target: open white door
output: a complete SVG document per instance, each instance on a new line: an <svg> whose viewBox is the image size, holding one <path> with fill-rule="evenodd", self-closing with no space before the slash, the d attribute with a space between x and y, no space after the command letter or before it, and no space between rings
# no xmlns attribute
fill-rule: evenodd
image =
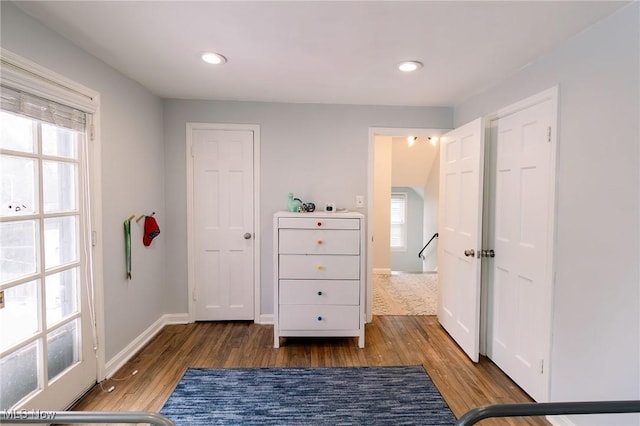
<svg viewBox="0 0 640 426"><path fill-rule="evenodd" d="M445 329L474 362L478 362L479 354L481 259L478 252L481 248L484 140L484 131L483 120L479 118L442 136L440 154L439 247L438 251L439 283L438 319Z"/></svg>

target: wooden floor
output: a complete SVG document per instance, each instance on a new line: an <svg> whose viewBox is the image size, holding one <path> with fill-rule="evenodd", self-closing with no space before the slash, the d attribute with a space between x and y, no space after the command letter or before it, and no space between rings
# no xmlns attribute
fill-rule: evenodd
<svg viewBox="0 0 640 426"><path fill-rule="evenodd" d="M476 365L468 359L439 325L435 316L374 316L374 321L366 326L366 348L359 349L355 338L330 339L292 338L283 339L280 349L273 349L273 326L244 322L217 322L167 326L119 371L114 377L93 388L73 409L77 410L102 411L159 411L187 368L242 368L423 365L431 378L457 417L476 406L492 403L530 402L527 395L485 357ZM480 425L549 425L545 420L517 418L485 420ZM102 390L115 386L111 394ZM130 375L135 370L139 370L135 376Z"/></svg>

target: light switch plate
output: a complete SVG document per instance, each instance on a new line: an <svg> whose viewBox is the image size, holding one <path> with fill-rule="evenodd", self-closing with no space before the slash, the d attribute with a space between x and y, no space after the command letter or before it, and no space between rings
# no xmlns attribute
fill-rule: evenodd
<svg viewBox="0 0 640 426"><path fill-rule="evenodd" d="M356 198L356 207L359 208L363 208L364 206L364 196L360 195L357 195Z"/></svg>

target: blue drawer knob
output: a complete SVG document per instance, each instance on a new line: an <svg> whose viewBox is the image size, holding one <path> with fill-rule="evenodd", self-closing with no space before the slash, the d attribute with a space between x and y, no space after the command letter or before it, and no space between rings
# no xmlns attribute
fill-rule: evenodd
<svg viewBox="0 0 640 426"><path fill-rule="evenodd" d="M322 321L323 317L322 319L322 316L318 316L317 319L318 321Z"/></svg>

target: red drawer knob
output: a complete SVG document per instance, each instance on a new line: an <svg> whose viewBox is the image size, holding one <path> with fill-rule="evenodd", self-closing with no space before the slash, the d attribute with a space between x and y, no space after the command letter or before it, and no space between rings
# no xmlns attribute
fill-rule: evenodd
<svg viewBox="0 0 640 426"><path fill-rule="evenodd" d="M317 222L317 226L319 227L322 226L322 222L318 221L320 222Z"/></svg>

